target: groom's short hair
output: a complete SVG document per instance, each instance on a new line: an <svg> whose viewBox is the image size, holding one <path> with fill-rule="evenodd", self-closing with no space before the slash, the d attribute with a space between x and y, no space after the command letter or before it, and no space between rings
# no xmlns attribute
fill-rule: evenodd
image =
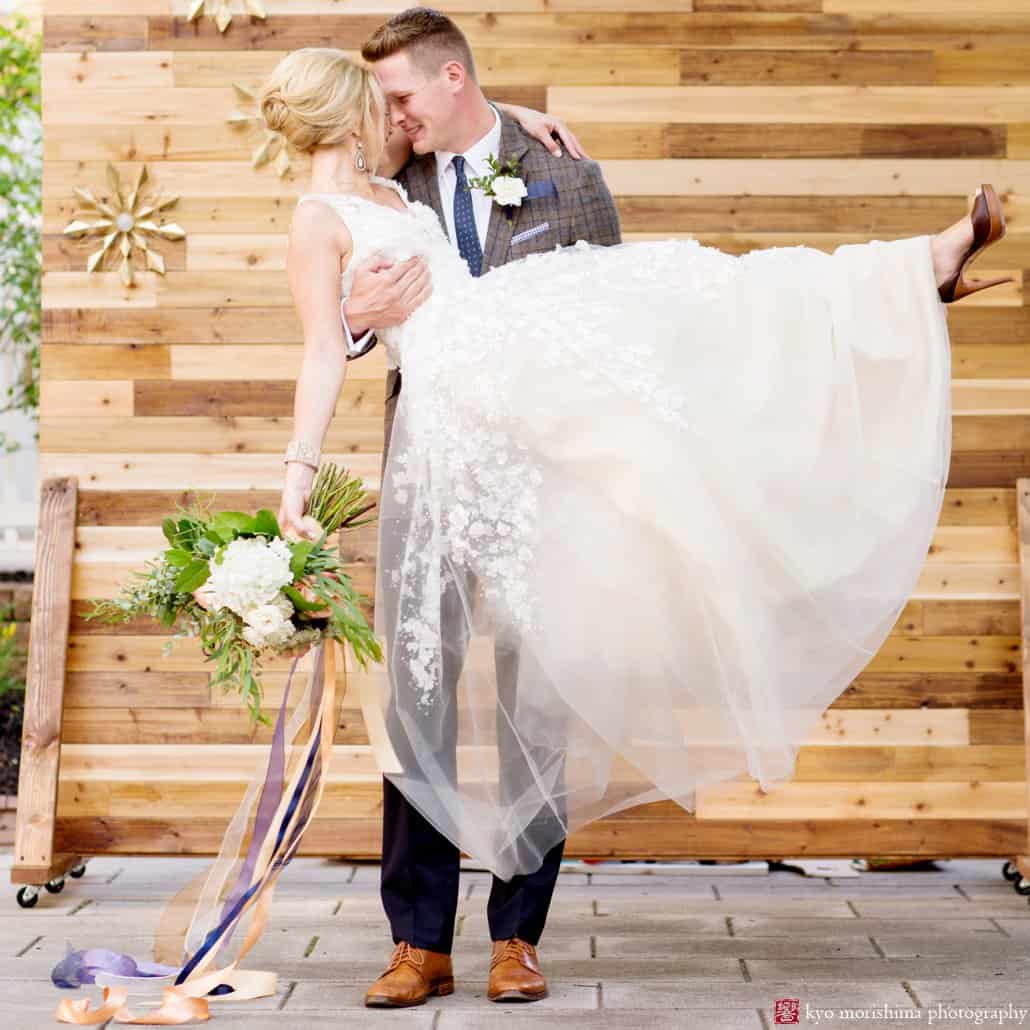
<svg viewBox="0 0 1030 1030"><path fill-rule="evenodd" d="M373 33L362 48L362 58L370 63L385 59L401 51L407 51L413 63L432 76L449 60L457 60L463 65L473 81L477 80L471 48L464 34L448 16L434 9L426 7L412 7L394 16Z"/></svg>

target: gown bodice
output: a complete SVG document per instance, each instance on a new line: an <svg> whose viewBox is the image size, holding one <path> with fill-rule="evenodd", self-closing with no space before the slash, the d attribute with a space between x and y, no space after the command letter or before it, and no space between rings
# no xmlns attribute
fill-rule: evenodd
<svg viewBox="0 0 1030 1030"><path fill-rule="evenodd" d="M399 262L418 254L423 257L429 269L434 291L424 307L454 301L454 293L467 286L473 279L465 262L449 241L435 211L429 205L409 200L403 185L391 179L371 174L370 181L387 186L397 192L406 205L403 211L354 194L338 193L304 193L300 199L319 198L337 211L346 223L353 242L353 254L341 278L344 295L351 289L356 268L369 257L378 253ZM407 333L400 331L418 321L419 310L404 325L377 332L393 364L401 365L402 340Z"/></svg>

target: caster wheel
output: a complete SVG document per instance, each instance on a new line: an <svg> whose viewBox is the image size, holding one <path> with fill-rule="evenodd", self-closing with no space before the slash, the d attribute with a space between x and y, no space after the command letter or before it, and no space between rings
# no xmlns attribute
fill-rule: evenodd
<svg viewBox="0 0 1030 1030"><path fill-rule="evenodd" d="M74 878L81 878L86 873L86 863L84 862L70 869L68 875Z"/></svg>
<svg viewBox="0 0 1030 1030"><path fill-rule="evenodd" d="M18 905L23 908L32 908L37 904L39 896L38 888L30 885L25 885L18 890L16 897Z"/></svg>
<svg viewBox="0 0 1030 1030"><path fill-rule="evenodd" d="M65 881L63 877L48 881L45 885L45 889L50 893L56 894L62 892L65 886Z"/></svg>
<svg viewBox="0 0 1030 1030"><path fill-rule="evenodd" d="M1021 896L1030 896L1030 881L1026 880L1021 877L1018 881L1013 884L1014 890Z"/></svg>
<svg viewBox="0 0 1030 1030"><path fill-rule="evenodd" d="M1011 883L1015 883L1020 877L1019 871L1015 863L1010 860L1004 863L1002 869L1002 875L1004 879Z"/></svg>

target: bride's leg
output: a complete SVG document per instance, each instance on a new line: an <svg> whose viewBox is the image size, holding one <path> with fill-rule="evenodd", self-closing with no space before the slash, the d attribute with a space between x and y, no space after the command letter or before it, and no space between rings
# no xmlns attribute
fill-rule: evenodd
<svg viewBox="0 0 1030 1030"><path fill-rule="evenodd" d="M966 216L932 237L932 252L936 283L939 286L955 275L962 259L972 244L974 234L971 216Z"/></svg>

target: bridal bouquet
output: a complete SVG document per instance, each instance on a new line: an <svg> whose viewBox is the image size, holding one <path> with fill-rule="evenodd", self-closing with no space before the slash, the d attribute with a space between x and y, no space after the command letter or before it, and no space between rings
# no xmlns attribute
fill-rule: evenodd
<svg viewBox="0 0 1030 1030"><path fill-rule="evenodd" d="M135 572L116 599L93 599L94 608L84 616L117 623L143 614L158 619L164 627L183 626L162 648L166 656L176 638L199 636L204 654L217 662L212 685L236 686L247 702L253 722L271 723L261 710L260 658L267 653L279 655L301 652L327 638L348 642L363 669L369 660L382 661L382 650L359 605L369 599L356 592L335 550L325 545L326 538L339 528L356 528L374 520L360 518L371 509L360 482L329 462L318 470L306 512L323 527L318 541L286 539L273 512L262 508L254 516L238 511L211 512L196 502L163 520L163 533L170 546L147 564L148 572Z"/></svg>

